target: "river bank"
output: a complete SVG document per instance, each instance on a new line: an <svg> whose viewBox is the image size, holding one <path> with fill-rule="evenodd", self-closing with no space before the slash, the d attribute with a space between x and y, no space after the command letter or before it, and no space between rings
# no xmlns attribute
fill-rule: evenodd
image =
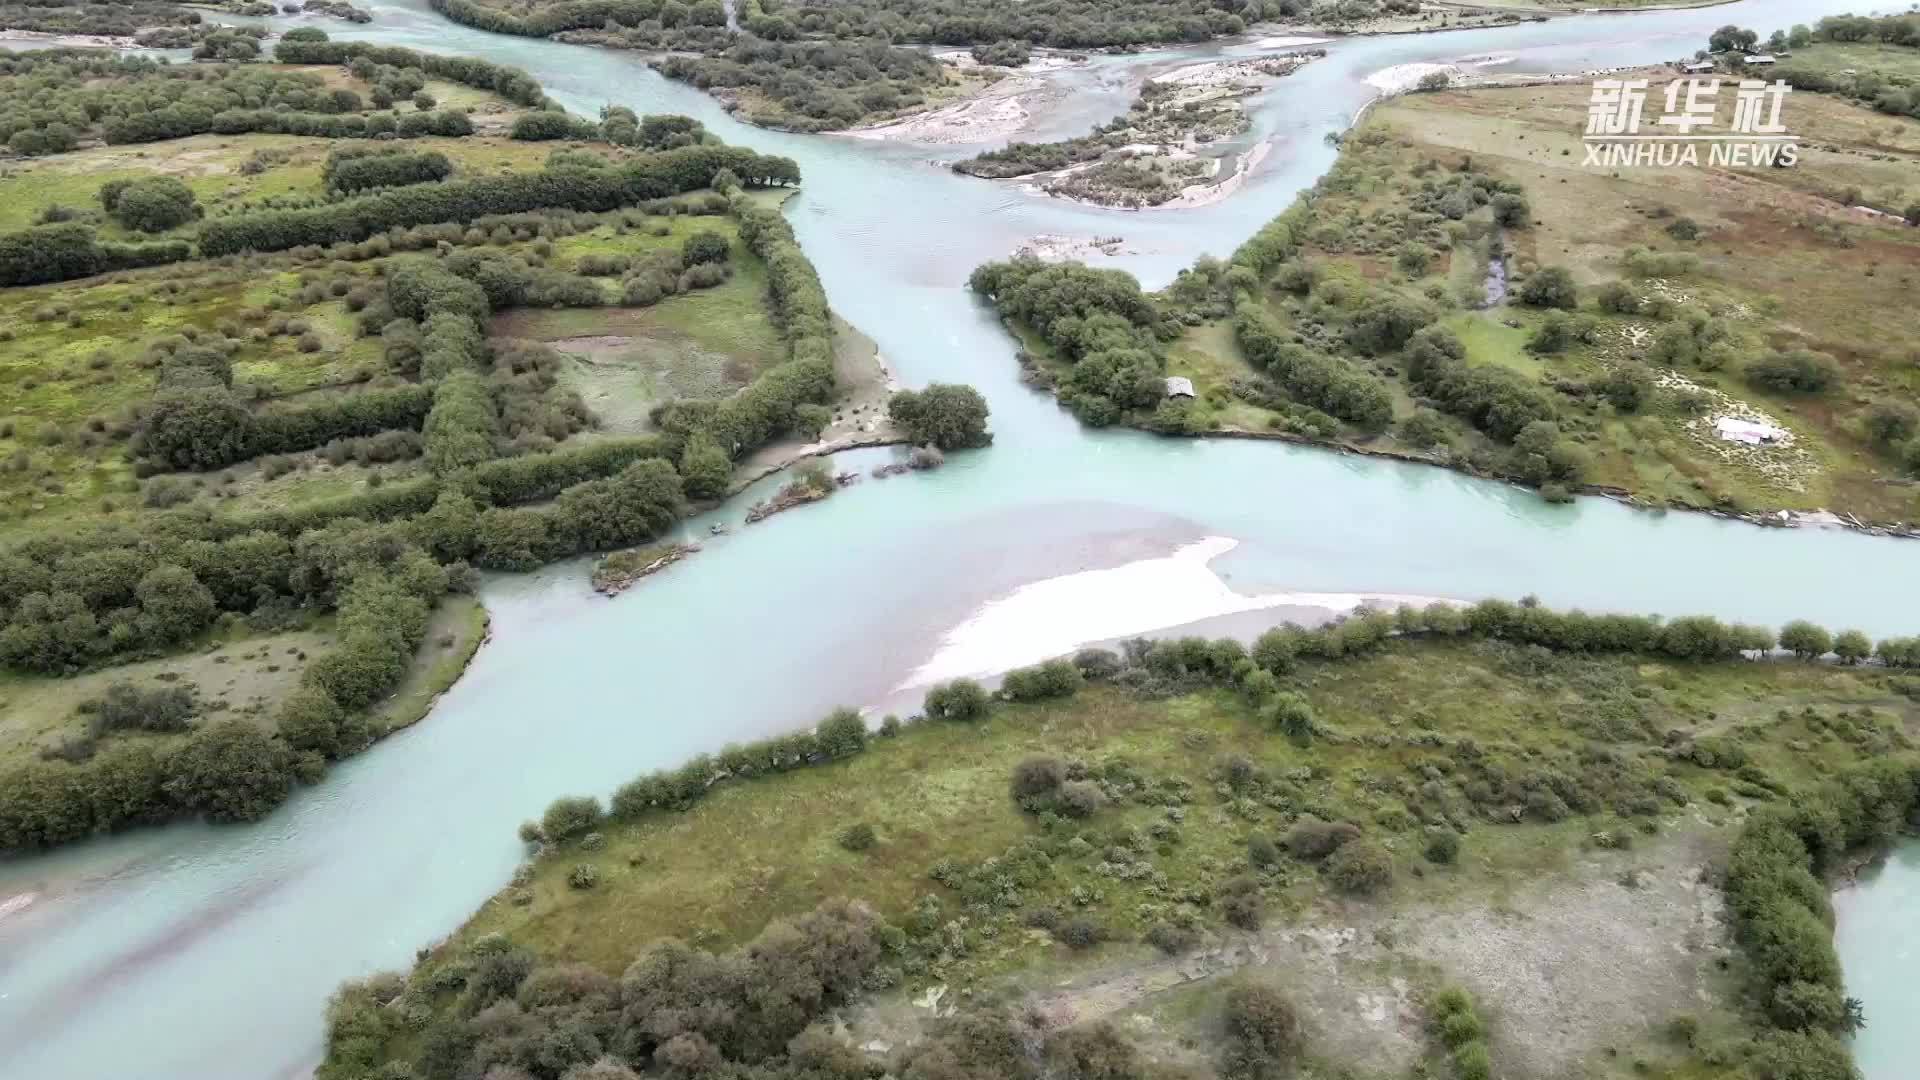
<svg viewBox="0 0 1920 1080"><path fill-rule="evenodd" d="M1755 1032L1729 968L1729 917L1707 871L1773 795L1717 756L1731 727L1702 722L1758 701L1793 713L1783 721L1734 720L1746 776L1796 788L1907 745L1920 725L1912 702L1862 712L1852 702L1881 697L1880 672L1791 662L1682 664L1639 655L1560 654L1549 672L1512 663L1519 647L1416 634L1382 642L1357 633L1338 659L1255 657L1290 676L1309 735L1276 739L1253 690L1206 661L1211 645L1076 658L1069 687L1037 693L1007 685L1008 701L889 723L873 735L836 728L745 746L634 782L610 813L546 815L527 864L457 932L382 984L410 1004L484 940L612 973L667 936L718 952L833 896L857 898L901 929L898 966L843 1002L848 1041L874 1063L901 1060L972 999L1037 1000L1045 1032L1112 1017L1156 1055L1206 1069L1203 1031L1223 980L1238 974L1284 985L1311 1024L1313 1059L1397 1075L1425 1055L1423 1004L1441 984L1465 984L1499 1019L1488 1040L1502 1066L1552 1076L1603 1052L1673 1069ZM1617 697L1639 701L1647 730L1608 729L1612 768L1579 770L1555 731L1594 733L1578 719ZM1429 780L1381 810L1370 779L1401 772L1406 751L1424 754ZM1557 768L1555 789L1584 808L1497 788ZM1161 899L1170 881L1213 902L1181 919ZM1349 875L1346 856L1316 865L1344 840L1374 860L1364 875ZM440 995L426 1006L434 1030L465 1023ZM1059 775L1023 784L1032 762L1058 762ZM1326 822L1349 822L1324 850L1312 846ZM1554 722L1534 706L1544 691L1565 705ZM389 1050L405 1058L413 1041L388 1024ZM1690 1015L1693 1038L1671 1039L1669 1023ZM1019 896L992 887L995 875L1019 875ZM1082 833L1097 825L1119 840L1097 848ZM374 983L344 991L354 1013ZM1300 784L1312 782L1311 815L1300 808ZM377 1065L358 1039L340 1049ZM1074 823L1048 828L1042 810Z"/></svg>
<svg viewBox="0 0 1920 1080"><path fill-rule="evenodd" d="M164 1077L295 1075L319 1057L323 1003L341 979L408 963L417 945L444 937L510 877L522 853L513 829L561 792L609 792L636 773L792 730L845 701L877 702L978 606L1028 582L1165 554L1207 534L1241 540L1213 569L1237 591L1385 591L1464 597L1536 593L1550 603L1599 610L1707 611L1767 624L1802 616L1880 634L1910 633L1920 597L1901 545L1815 530L1751 530L1693 515L1635 515L1599 499L1563 505L1440 470L1243 440L1166 442L1122 431L1087 432L1017 382L1004 333L960 287L969 269L1037 235L1128 236L1114 264L1161 286L1203 251L1225 255L1328 166L1324 143L1371 95L1359 75L1396 63L1511 50L1529 67L1593 67L1683 53L1721 21L1778 26L1824 14L1805 5L1753 3L1689 23L1684 15L1528 24L1491 33L1337 41L1327 66L1305 69L1284 107L1258 111L1279 148L1237 198L1179 214L1117 216L1057 200L1027 200L932 168L910 149L749 129L692 88L658 79L633 55L471 32L404 0L389 0L373 24L334 37L471 53L529 69L573 112L590 117L606 102L696 116L723 138L799 159L808 185L787 213L837 309L872 335L907 383L975 382L992 402L997 445L902 486L859 484L822 506L708 540L708 524L737 516L737 504L684 524L708 552L648 581L643 602L606 603L590 592L578 564L485 582L496 637L430 717L252 829L151 829L0 867L0 888L40 893L36 906L0 922L9 994L0 1000L0 1075L87 1076L125 1072ZM778 618L805 632L764 632ZM868 466L885 451L853 451Z"/></svg>

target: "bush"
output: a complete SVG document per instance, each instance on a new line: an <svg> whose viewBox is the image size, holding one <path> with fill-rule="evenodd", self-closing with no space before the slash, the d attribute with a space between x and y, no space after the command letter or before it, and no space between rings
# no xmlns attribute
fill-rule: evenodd
<svg viewBox="0 0 1920 1080"><path fill-rule="evenodd" d="M1830 358L1804 349L1781 351L1748 364L1744 373L1749 382L1761 388L1781 393L1796 393L1815 394L1823 392L1838 381L1838 368Z"/></svg>
<svg viewBox="0 0 1920 1080"><path fill-rule="evenodd" d="M1056 940L1075 950L1083 950L1093 947L1106 939L1107 931L1098 923L1087 917L1081 916L1064 921L1050 932Z"/></svg>
<svg viewBox="0 0 1920 1080"><path fill-rule="evenodd" d="M848 825L837 834L836 840L840 847L851 852L861 852L872 848L878 839L872 826L864 822Z"/></svg>
<svg viewBox="0 0 1920 1080"><path fill-rule="evenodd" d="M1443 826L1438 826L1427 829L1424 855L1431 862L1442 865L1452 865L1457 861L1461 840L1459 834L1451 828Z"/></svg>
<svg viewBox="0 0 1920 1080"><path fill-rule="evenodd" d="M957 679L950 682L936 686L927 693L923 705L926 716L931 720L969 722L984 719L987 715L990 699L986 691L976 682L966 679Z"/></svg>
<svg viewBox="0 0 1920 1080"><path fill-rule="evenodd" d="M599 800L590 796L557 798L546 810L541 821L543 833L549 841L557 843L592 831L599 827L605 819L605 813Z"/></svg>
<svg viewBox="0 0 1920 1080"><path fill-rule="evenodd" d="M1303 1047L1304 1040L1298 1016L1291 1002L1280 990L1267 984L1248 981L1234 986L1227 994L1224 1010L1225 1044L1221 1073L1228 1080L1267 1080L1288 1076Z"/></svg>
<svg viewBox="0 0 1920 1080"><path fill-rule="evenodd" d="M1050 800L1065 782L1068 774L1067 766L1061 759L1051 756L1035 756L1024 759L1015 766L1012 772L1010 786L1013 799L1024 807L1028 805L1029 800L1042 801Z"/></svg>
<svg viewBox="0 0 1920 1080"><path fill-rule="evenodd" d="M1326 869L1330 881L1340 890L1357 895L1370 895L1380 891L1392 883L1393 866L1390 854L1379 844L1369 840L1361 839L1340 846L1327 860Z"/></svg>
<svg viewBox="0 0 1920 1080"><path fill-rule="evenodd" d="M935 383L920 391L903 390L895 393L889 403L889 416L914 444L931 444L943 451L984 446L992 442L986 428L989 411L984 398L970 386Z"/></svg>
<svg viewBox="0 0 1920 1080"><path fill-rule="evenodd" d="M1518 291L1518 300L1527 306L1544 308L1573 309L1577 307L1577 289L1570 273L1566 268L1557 266L1546 266L1538 269L1528 276Z"/></svg>
<svg viewBox="0 0 1920 1080"><path fill-rule="evenodd" d="M195 220L201 212L194 194L178 177L157 176L134 181L112 181L100 190L101 202L111 216L127 228L149 233L164 232Z"/></svg>
<svg viewBox="0 0 1920 1080"><path fill-rule="evenodd" d="M567 876L567 882L570 887L577 890L588 890L596 887L599 882L599 871L595 865L590 863L580 863L571 868Z"/></svg>
<svg viewBox="0 0 1920 1080"><path fill-rule="evenodd" d="M1216 903L1225 921L1235 927L1250 931L1259 929L1264 915L1264 900L1261 894L1258 881L1249 876L1242 875L1228 880L1219 887Z"/></svg>
<svg viewBox="0 0 1920 1080"><path fill-rule="evenodd" d="M1076 819L1084 819L1092 816L1105 806L1106 799L1099 786L1087 781L1070 781L1061 785L1055 804L1059 812L1064 816Z"/></svg>
<svg viewBox="0 0 1920 1080"><path fill-rule="evenodd" d="M1070 660L1054 659L1035 666L1011 670L1004 676L1001 692L1009 700L1016 702L1028 702L1070 696L1079 690L1084 681L1080 671Z"/></svg>
<svg viewBox="0 0 1920 1080"><path fill-rule="evenodd" d="M841 758L858 753L865 748L869 733L865 722L856 710L843 707L833 711L815 727L817 745L827 758Z"/></svg>
<svg viewBox="0 0 1920 1080"><path fill-rule="evenodd" d="M1283 840L1284 845L1295 858L1313 862L1324 859L1360 837L1360 828L1349 822L1325 822L1306 816L1290 828Z"/></svg>
<svg viewBox="0 0 1920 1080"><path fill-rule="evenodd" d="M729 258L730 248L727 238L715 232L703 230L692 234L684 241L681 251L683 265L690 268L698 265L723 263Z"/></svg>

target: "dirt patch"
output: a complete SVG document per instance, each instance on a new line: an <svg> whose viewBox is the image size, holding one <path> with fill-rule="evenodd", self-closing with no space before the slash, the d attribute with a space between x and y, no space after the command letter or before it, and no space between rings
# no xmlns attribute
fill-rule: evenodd
<svg viewBox="0 0 1920 1080"><path fill-rule="evenodd" d="M1056 1026L1113 1019L1165 1060L1205 1065L1217 1041L1209 1027L1225 978L1243 972L1283 986L1303 1011L1313 1057L1368 1075L1403 1075L1430 1051L1423 1001L1438 984L1457 983L1472 992L1490 1026L1495 1061L1505 1076L1561 1076L1615 1047L1642 1041L1675 1014L1707 1012L1720 1000L1716 962L1727 949L1720 894L1702 879L1702 868L1722 850L1718 832L1694 827L1640 851L1583 855L1567 870L1526 883L1504 897L1320 907L1292 921L1171 959L1141 948L1120 963L1054 978L1028 976L1024 1005ZM926 1021L955 1012L961 995L915 987L862 1008L852 1019L853 1035L863 1045L896 1047L914 1040ZM1402 894L1422 886L1402 880Z"/></svg>
<svg viewBox="0 0 1920 1080"><path fill-rule="evenodd" d="M734 490L806 458L860 446L886 445L903 441L887 416L887 402L899 385L878 349L877 343L837 316L833 320L835 335L835 377L840 396L832 406L832 420L816 441L808 442L795 438L770 443L741 461L735 472Z"/></svg>
<svg viewBox="0 0 1920 1080"><path fill-rule="evenodd" d="M638 434L652 429L648 413L654 405L675 399L725 397L748 385L750 373L742 362L683 340L671 341L642 336L596 335L556 339L548 344L569 359L560 377L575 391L602 420L603 429L618 434Z"/></svg>
<svg viewBox="0 0 1920 1080"><path fill-rule="evenodd" d="M0 761L22 762L37 757L41 747L55 746L66 737L82 734L87 724L76 711L81 703L101 697L112 683L127 681L141 687L193 686L200 701L199 722L231 716L265 716L269 706L295 687L309 660L331 647L332 634L309 629L241 639L191 655L126 664L69 678L11 677L0 683ZM171 738L147 735L126 738Z"/></svg>

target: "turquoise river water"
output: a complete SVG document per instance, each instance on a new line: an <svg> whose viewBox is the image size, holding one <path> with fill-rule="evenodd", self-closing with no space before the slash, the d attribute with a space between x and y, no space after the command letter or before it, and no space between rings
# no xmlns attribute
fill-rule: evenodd
<svg viewBox="0 0 1920 1080"><path fill-rule="evenodd" d="M259 825L144 829L0 867L0 1078L255 1078L304 1075L321 1053L323 1000L341 979L409 963L415 948L447 933L505 880L522 854L513 829L560 793L607 791L633 775L738 740L805 725L836 704L881 702L971 611L1026 582L1153 557L1207 535L1239 540L1213 567L1234 589L1393 592L1460 597L1534 593L1553 605L1722 616L1775 624L1800 616L1883 634L1920 630L1920 547L1832 530L1766 530L1696 515L1641 513L1598 499L1551 507L1530 493L1445 472L1268 443L1162 440L1129 433L1089 432L1017 381L1012 342L962 286L968 270L1037 234L1122 235L1133 254L1113 261L1157 288L1201 253L1226 254L1330 165L1324 134L1345 128L1374 95L1364 76L1396 64L1503 55L1517 71L1578 71L1687 55L1723 22L1769 29L1848 9L1850 3L1753 0L1697 11L1578 17L1485 31L1343 40L1255 103L1256 134L1276 147L1236 196L1209 207L1157 213L1121 213L1029 196L928 164L964 152L745 128L696 91L661 80L632 55L482 33L440 21L415 0L375 3L372 25L317 23L336 35L480 56L526 68L572 109L591 115L605 102L697 115L726 140L798 158L807 181L788 211L839 312L875 339L904 382L970 381L990 398L997 444L926 476L857 484L829 501L708 542L706 551L612 603L591 597L578 563L487 584L495 638L426 721L344 765ZM1870 1015L1889 1019L1915 1006L1914 966L1894 958L1893 939L1913 943L1920 865L1911 851L1849 897L1840 939ZM1178 59L1252 53L1245 45L1102 59L1061 78L1073 93L1038 122L1038 135L1075 133L1122 110L1141 71ZM1911 1028L1870 1026L1861 1050L1872 1080L1896 1080L1920 1054ZM886 451L843 455L862 472ZM716 513L734 522L748 499Z"/></svg>

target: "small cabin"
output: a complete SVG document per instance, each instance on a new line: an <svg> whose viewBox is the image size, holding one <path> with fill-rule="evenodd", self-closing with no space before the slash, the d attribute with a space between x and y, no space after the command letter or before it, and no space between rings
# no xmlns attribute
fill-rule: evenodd
<svg viewBox="0 0 1920 1080"><path fill-rule="evenodd" d="M1770 54L1751 54L1744 57L1744 63L1749 66L1770 66L1776 63L1776 57Z"/></svg>
<svg viewBox="0 0 1920 1080"><path fill-rule="evenodd" d="M1194 399L1196 395L1192 382L1187 377L1166 377L1165 383L1166 395L1169 399Z"/></svg>
<svg viewBox="0 0 1920 1080"><path fill-rule="evenodd" d="M1701 74L1714 72L1716 65L1710 61L1698 61L1682 65L1682 71L1691 74Z"/></svg>

